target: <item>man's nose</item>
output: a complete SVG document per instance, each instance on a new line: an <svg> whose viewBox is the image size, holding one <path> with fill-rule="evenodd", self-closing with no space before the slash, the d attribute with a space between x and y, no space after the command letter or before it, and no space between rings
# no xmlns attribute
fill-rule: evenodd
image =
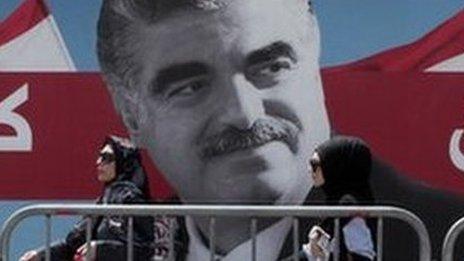
<svg viewBox="0 0 464 261"><path fill-rule="evenodd" d="M265 113L264 103L264 99L262 91L258 89L241 74L236 74L229 78L226 82L225 100L222 106L223 109L221 113L221 123L241 129L246 129L251 127L256 120L263 117Z"/></svg>

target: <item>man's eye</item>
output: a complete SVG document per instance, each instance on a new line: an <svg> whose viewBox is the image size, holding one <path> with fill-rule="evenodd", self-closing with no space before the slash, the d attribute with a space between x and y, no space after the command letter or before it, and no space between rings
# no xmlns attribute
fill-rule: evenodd
<svg viewBox="0 0 464 261"><path fill-rule="evenodd" d="M290 58L282 57L277 59L261 64L251 67L249 71L249 75L250 79L259 84L260 83L265 86L270 85L279 81L285 78L286 74L291 70L292 70L295 64Z"/></svg>
<svg viewBox="0 0 464 261"><path fill-rule="evenodd" d="M207 81L203 80L195 80L193 81L183 81L178 83L172 84L172 86L168 89L170 89L167 93L167 98L180 97L186 96L185 97L193 95L207 86Z"/></svg>
<svg viewBox="0 0 464 261"><path fill-rule="evenodd" d="M279 75L278 74L283 72L283 70L287 70L291 68L291 64L285 61L276 61L269 64L268 64L260 70L257 72L262 76L267 76L271 77Z"/></svg>

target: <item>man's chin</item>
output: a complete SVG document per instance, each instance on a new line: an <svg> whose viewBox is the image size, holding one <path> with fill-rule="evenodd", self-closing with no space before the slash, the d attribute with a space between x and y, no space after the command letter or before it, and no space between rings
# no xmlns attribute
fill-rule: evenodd
<svg viewBox="0 0 464 261"><path fill-rule="evenodd" d="M301 178L301 171L298 167L298 158L289 148L285 143L276 141L259 147L243 151L239 151L218 157L208 162L202 172L202 177L203 183L198 190L203 194L203 198L199 195L190 195L195 197L195 203L242 205L268 205L277 204L283 198L291 200L295 198L286 194L292 194L299 189L294 186L307 185L297 180Z"/></svg>

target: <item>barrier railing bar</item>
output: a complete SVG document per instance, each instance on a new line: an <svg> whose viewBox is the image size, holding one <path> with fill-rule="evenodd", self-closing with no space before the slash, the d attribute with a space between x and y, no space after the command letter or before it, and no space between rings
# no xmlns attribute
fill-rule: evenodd
<svg viewBox="0 0 464 261"><path fill-rule="evenodd" d="M301 217L319 217L323 216L338 217L353 217L361 211L367 218L375 218L379 217L400 219L411 225L419 236L420 256L420 261L427 261L431 259L431 248L429 236L424 224L418 217L411 212L406 210L394 207L368 206L233 206L211 205L107 205L103 206L84 204L45 204L26 207L15 212L4 224L0 236L1 254L4 261L7 260L7 256L11 235L14 229L20 221L26 217L37 215L112 215L116 214L119 215L144 216L156 214L157 215L176 215L180 216L193 215L203 216L258 217L286 217L290 216Z"/></svg>
<svg viewBox="0 0 464 261"><path fill-rule="evenodd" d="M215 244L216 246L215 239L215 225L216 221L215 217L210 217L209 224L209 235L210 233L209 240L210 258L211 261L215 261Z"/></svg>
<svg viewBox="0 0 464 261"><path fill-rule="evenodd" d="M338 218L336 218L334 222L334 252L334 261L339 261L340 249L340 236L339 232L340 226L340 219Z"/></svg>
<svg viewBox="0 0 464 261"><path fill-rule="evenodd" d="M383 218L379 217L377 221L377 243L376 247L377 253L377 261L382 261L383 257Z"/></svg>
<svg viewBox="0 0 464 261"><path fill-rule="evenodd" d="M293 221L293 259L294 261L298 261L299 243L299 220L296 218L292 217Z"/></svg>
<svg viewBox="0 0 464 261"><path fill-rule="evenodd" d="M256 261L257 257L256 241L257 227L257 220L256 218L252 218L251 223L251 230L252 248L252 254L251 252L252 257L252 261Z"/></svg>
<svg viewBox="0 0 464 261"><path fill-rule="evenodd" d="M129 261L133 261L133 255L134 251L133 242L133 218L131 215L128 219L128 233L127 238L128 236L127 256L127 260Z"/></svg>
<svg viewBox="0 0 464 261"><path fill-rule="evenodd" d="M86 261L90 261L91 259L91 252L90 250L91 246L92 228L92 216L87 216L86 219L86 248L87 250L85 255L85 259Z"/></svg>
<svg viewBox="0 0 464 261"><path fill-rule="evenodd" d="M455 244L459 235L464 229L464 217L454 223L448 231L445 237L442 248L442 261L452 261L454 256L454 252Z"/></svg>
<svg viewBox="0 0 464 261"><path fill-rule="evenodd" d="M168 220L169 224L169 233L170 242L175 242L175 231L177 228L172 225L176 223L175 222L171 222L171 220ZM169 244L168 248L169 246L168 260L174 260L174 253L175 249L174 244Z"/></svg>
<svg viewBox="0 0 464 261"><path fill-rule="evenodd" d="M51 257L51 251L50 247L51 243L51 215L47 214L45 218L45 242L46 247L45 252L45 259L46 261L50 261Z"/></svg>

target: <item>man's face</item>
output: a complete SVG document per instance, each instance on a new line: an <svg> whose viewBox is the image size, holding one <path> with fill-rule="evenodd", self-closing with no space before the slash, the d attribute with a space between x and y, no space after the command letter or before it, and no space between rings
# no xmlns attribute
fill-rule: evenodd
<svg viewBox="0 0 464 261"><path fill-rule="evenodd" d="M135 60L141 63L143 70L138 80L140 101L137 106L137 118L142 145L148 149L157 166L177 191L183 201L201 203L300 203L313 184L307 173L307 161L316 144L328 138L329 130L320 81L318 62L318 35L315 22L307 13L306 1L296 0L235 0L223 2L225 6L215 11L181 11L151 26L140 26L134 39L142 46L135 55Z"/></svg>

